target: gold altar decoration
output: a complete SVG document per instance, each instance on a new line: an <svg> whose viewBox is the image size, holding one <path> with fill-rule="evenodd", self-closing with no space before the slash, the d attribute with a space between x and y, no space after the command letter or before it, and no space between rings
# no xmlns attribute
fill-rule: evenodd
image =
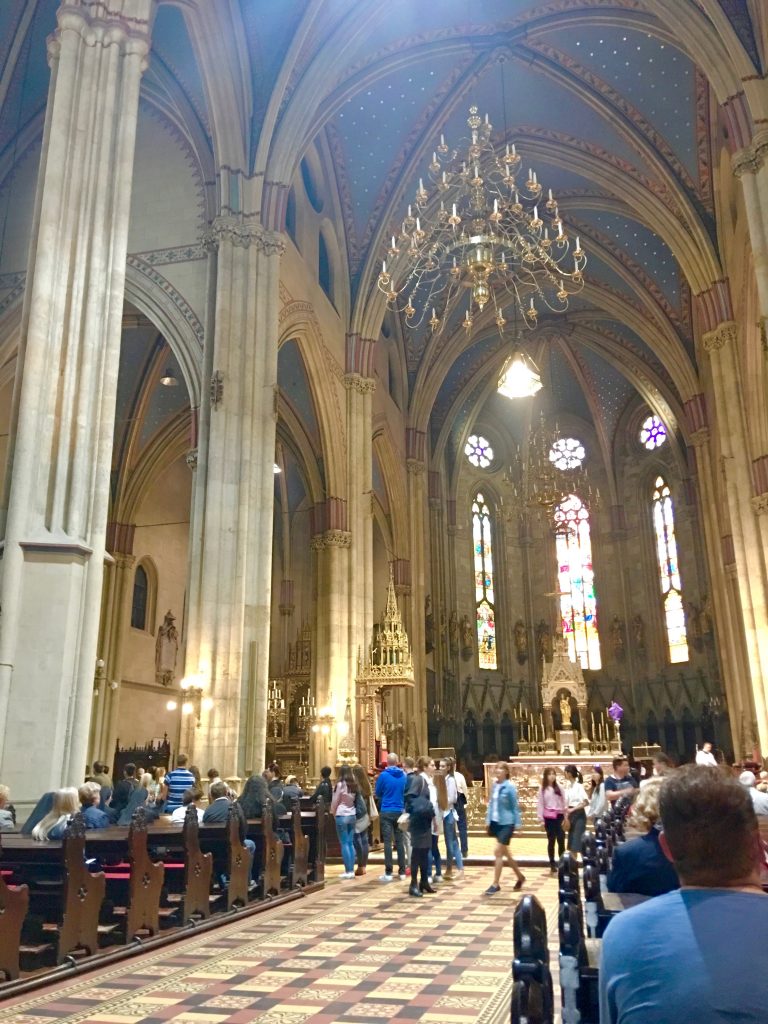
<svg viewBox="0 0 768 1024"><path fill-rule="evenodd" d="M380 738L383 715L383 695L388 688L414 686L414 671L409 639L403 625L395 592L393 570L390 564L386 609L374 641L369 647L366 660L360 655L358 660L357 685L357 697L359 712L359 761L367 768L375 768L376 741Z"/></svg>

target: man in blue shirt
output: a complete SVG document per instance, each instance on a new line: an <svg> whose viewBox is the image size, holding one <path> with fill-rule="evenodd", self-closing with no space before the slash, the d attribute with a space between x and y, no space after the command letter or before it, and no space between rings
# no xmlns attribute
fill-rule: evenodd
<svg viewBox="0 0 768 1024"><path fill-rule="evenodd" d="M379 880L383 882L391 882L393 878L393 837L397 855L399 878L404 879L406 870L404 836L397 823L398 819L404 812L404 793L407 775L399 765L399 759L396 753L389 752L387 766L376 780L374 794L379 806L381 834L384 847L385 869Z"/></svg>
<svg viewBox="0 0 768 1024"><path fill-rule="evenodd" d="M177 758L177 767L166 774L164 781L165 791L165 798L164 813L168 814L182 805L184 792L196 785L195 777L187 768L188 756L181 752Z"/></svg>
<svg viewBox="0 0 768 1024"><path fill-rule="evenodd" d="M600 972L600 1024L676 1024L688 1020L701 1024L765 1024L768 1004L768 973L765 969L764 937L768 934L768 896L759 885L762 850L756 817L748 794L740 784L717 769L690 764L666 777L661 789L662 849L674 864L683 887L616 915L606 930L602 944Z"/></svg>

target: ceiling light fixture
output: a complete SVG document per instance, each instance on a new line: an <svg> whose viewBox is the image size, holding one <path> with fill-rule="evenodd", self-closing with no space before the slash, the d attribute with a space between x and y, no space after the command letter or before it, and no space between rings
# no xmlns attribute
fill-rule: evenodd
<svg viewBox="0 0 768 1024"><path fill-rule="evenodd" d="M519 349L515 349L511 356L506 360L497 384L497 391L508 398L513 399L533 396L543 387L540 373L534 361Z"/></svg>
<svg viewBox="0 0 768 1024"><path fill-rule="evenodd" d="M178 386L178 380L174 373L173 369L168 366L165 370L163 375L160 379L160 384L166 387L174 387Z"/></svg>
<svg viewBox="0 0 768 1024"><path fill-rule="evenodd" d="M282 471L281 467L275 462L273 465L273 474L276 475L280 474Z"/></svg>
<svg viewBox="0 0 768 1024"><path fill-rule="evenodd" d="M569 297L583 288L586 257L577 236L572 247L551 189L543 200L543 189L533 168L518 181L521 158L513 144L497 148L491 139L493 125L486 114L484 121L474 105L467 121L471 135L453 150L442 134L428 169L428 179L420 178L416 193L398 232L392 235L378 279L378 287L386 295L389 308L402 312L408 327L418 327L426 321L436 334L442 329L453 300L464 290L469 290L469 299L463 323L469 334L475 317L491 301L500 330L506 322L502 311L509 302L528 327L535 328L540 308L562 313L567 309Z"/></svg>

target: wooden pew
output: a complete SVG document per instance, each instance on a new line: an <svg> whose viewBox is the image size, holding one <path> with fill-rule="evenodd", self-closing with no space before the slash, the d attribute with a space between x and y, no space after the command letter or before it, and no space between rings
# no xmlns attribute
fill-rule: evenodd
<svg viewBox="0 0 768 1024"><path fill-rule="evenodd" d="M90 954L95 954L99 948L99 914L105 893L106 883L104 872L91 873L85 863L85 824L82 813L78 811L67 826L62 843L62 854L64 873L63 907L58 934L57 962L61 963L74 952L85 950Z"/></svg>
<svg viewBox="0 0 768 1024"><path fill-rule="evenodd" d="M29 889L27 885L16 887L9 887L0 875L0 971L8 981L18 979L20 971L20 952L22 927L29 907Z"/></svg>
<svg viewBox="0 0 768 1024"><path fill-rule="evenodd" d="M299 801L294 800L291 807L293 851L291 888L303 888L308 884L309 874L309 856L310 844L309 837L303 832L301 811Z"/></svg>
<svg viewBox="0 0 768 1024"><path fill-rule="evenodd" d="M531 978L514 982L511 1000L511 1024L551 1024L553 1018L547 1018L544 1011L545 995L543 986Z"/></svg>
<svg viewBox="0 0 768 1024"><path fill-rule="evenodd" d="M226 830L226 838L228 853L227 910L244 906L248 904L251 878L252 860L250 851L243 844L241 836L241 811L234 803L229 806Z"/></svg>
<svg viewBox="0 0 768 1024"><path fill-rule="evenodd" d="M525 984L534 982L541 987L541 1024L551 1024L554 1020L554 1002L552 978L549 966L549 953L547 941L547 924L545 912L535 897L526 894L517 906L514 915L513 933L514 939L513 981Z"/></svg>
<svg viewBox="0 0 768 1024"><path fill-rule="evenodd" d="M149 856L147 845L147 828L146 813L143 807L139 807L134 812L128 834L128 861L130 865L129 891L125 933L125 941L130 942L142 931L154 935L159 933L160 898L165 875L165 866L161 863L153 862Z"/></svg>
<svg viewBox="0 0 768 1024"><path fill-rule="evenodd" d="M310 843L309 862L312 868L312 881L316 883L323 883L325 875L325 866L327 850L327 832L329 817L328 809L321 796L314 807L315 817L314 828L310 836Z"/></svg>
<svg viewBox="0 0 768 1024"><path fill-rule="evenodd" d="M184 924L196 918L207 919L210 915L210 896L213 858L211 853L202 853L199 842L199 829L197 811L193 803L187 807L182 833L184 845L184 888L182 900L182 920Z"/></svg>
<svg viewBox="0 0 768 1024"><path fill-rule="evenodd" d="M274 827L273 804L272 799L267 798L262 819L263 848L262 875L262 892L265 899L279 894L281 886L281 869L284 847L282 841L276 837Z"/></svg>
<svg viewBox="0 0 768 1024"><path fill-rule="evenodd" d="M562 1024L599 1024L599 1003L598 980L600 942L595 939L586 940L583 931L580 908L570 903L560 903L558 921L560 946L559 950L560 984L562 996Z"/></svg>

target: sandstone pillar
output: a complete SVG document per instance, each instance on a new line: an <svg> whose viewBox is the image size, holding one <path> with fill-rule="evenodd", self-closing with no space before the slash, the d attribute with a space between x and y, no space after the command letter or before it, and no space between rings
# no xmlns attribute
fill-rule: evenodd
<svg viewBox="0 0 768 1024"><path fill-rule="evenodd" d="M751 504L752 486L748 433L745 420L745 409L740 397L742 386L737 348L738 325L732 321L722 323L703 336L704 349L710 354L713 386L729 513L732 530L734 559L739 586L739 595L756 718L757 735L762 749L768 750L768 647L763 640L768 633L768 595L766 591L766 570L765 549Z"/></svg>
<svg viewBox="0 0 768 1024"><path fill-rule="evenodd" d="M419 754L426 754L428 748L427 725L427 697L424 631L424 618L426 570L426 554L429 549L426 535L427 515L426 435L408 428L406 435L409 540L411 568L411 616L409 636L413 658L415 686L409 700L411 717L406 726Z"/></svg>
<svg viewBox="0 0 768 1024"><path fill-rule="evenodd" d="M4 507L5 540L2 566L0 648L0 776L20 803L37 798L42 791L82 781L87 752L101 597L131 189L140 82L149 49L153 0L112 0L108 10L98 0L71 0L59 8L57 29L48 42L51 76L28 267L8 477L10 484Z"/></svg>
<svg viewBox="0 0 768 1024"><path fill-rule="evenodd" d="M201 410L193 520L199 536L191 539L190 613L185 674L204 689L191 753L201 765L216 764L226 776L263 763L265 750L272 563L279 265L284 246L279 233L267 230L247 215L229 215L215 218L207 242L214 251L213 324L209 324L205 358L211 377L208 407Z"/></svg>

